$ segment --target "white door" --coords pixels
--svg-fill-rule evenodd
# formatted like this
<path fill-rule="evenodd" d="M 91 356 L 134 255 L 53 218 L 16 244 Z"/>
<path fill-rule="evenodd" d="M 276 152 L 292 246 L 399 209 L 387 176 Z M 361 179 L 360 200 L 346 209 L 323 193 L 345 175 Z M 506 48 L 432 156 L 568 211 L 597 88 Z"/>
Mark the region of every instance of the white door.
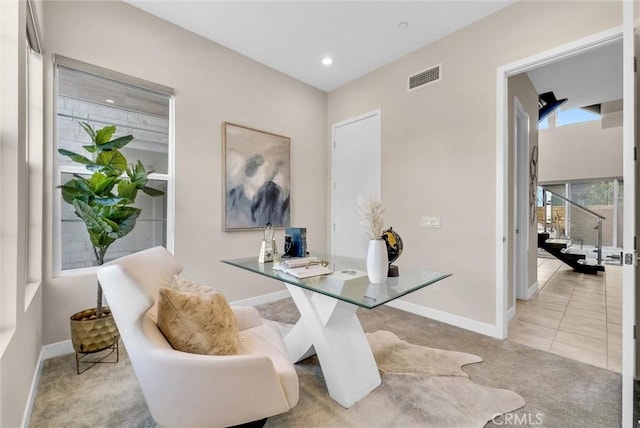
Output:
<path fill-rule="evenodd" d="M 528 299 L 528 262 L 529 240 L 529 196 L 530 192 L 529 167 L 529 115 L 519 100 L 515 97 L 514 101 L 515 167 L 515 230 L 514 256 L 515 260 L 514 279 L 514 305 L 516 299 Z"/>
<path fill-rule="evenodd" d="M 622 357 L 622 426 L 635 426 L 633 415 L 635 366 L 636 362 L 636 345 L 634 335 L 634 331 L 636 323 L 635 304 L 636 251 L 634 243 L 636 236 L 635 190 L 636 182 L 636 168 L 637 162 L 635 158 L 636 136 L 636 74 L 634 70 L 634 64 L 636 53 L 634 19 L 637 8 L 636 2 L 623 2 L 623 135 L 623 167 L 624 189 L 624 225 L 623 247 L 625 258 L 623 268 L 623 327 L 622 338 L 623 342 Z"/>
<path fill-rule="evenodd" d="M 333 143 L 332 160 L 333 171 L 332 212 L 332 254 L 364 258 L 366 253 L 367 242 L 362 232 L 357 206 L 357 196 L 367 196 L 380 198 L 381 192 L 381 114 L 380 109 L 348 120 L 332 126 Z"/>

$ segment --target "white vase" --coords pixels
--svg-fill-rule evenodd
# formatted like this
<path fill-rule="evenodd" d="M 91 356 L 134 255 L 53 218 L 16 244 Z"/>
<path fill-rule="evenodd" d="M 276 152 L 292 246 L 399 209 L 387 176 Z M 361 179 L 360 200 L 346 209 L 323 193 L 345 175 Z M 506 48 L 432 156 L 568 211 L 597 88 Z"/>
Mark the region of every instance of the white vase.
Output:
<path fill-rule="evenodd" d="M 367 272 L 370 283 L 377 284 L 385 283 L 386 281 L 388 270 L 388 257 L 386 244 L 384 240 L 379 239 L 377 240 L 371 240 L 369 243 L 367 257 Z"/>

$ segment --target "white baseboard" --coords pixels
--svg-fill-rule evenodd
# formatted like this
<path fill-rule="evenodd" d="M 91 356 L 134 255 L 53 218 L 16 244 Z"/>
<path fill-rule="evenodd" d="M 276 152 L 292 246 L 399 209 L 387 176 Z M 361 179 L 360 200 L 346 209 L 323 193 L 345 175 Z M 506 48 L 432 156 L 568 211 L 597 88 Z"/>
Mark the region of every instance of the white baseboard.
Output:
<path fill-rule="evenodd" d="M 276 301 L 284 299 L 290 297 L 289 291 L 285 290 L 281 291 L 262 295 L 250 298 L 234 301 L 229 304 L 237 306 L 255 306 Z"/>
<path fill-rule="evenodd" d="M 516 315 L 516 306 L 515 304 L 510 308 L 508 309 L 507 314 L 507 318 L 509 321 L 513 319 Z"/>
<path fill-rule="evenodd" d="M 69 340 L 47 345 L 45 345 L 41 348 L 36 367 L 32 380 L 23 416 L 21 427 L 25 427 L 29 426 L 29 422 L 35 399 L 38 385 L 40 380 L 43 367 L 45 360 L 74 352 L 72 344 L 70 340 Z"/>
<path fill-rule="evenodd" d="M 539 288 L 539 284 L 537 281 L 529 287 L 527 291 L 527 300 L 528 300 L 538 292 Z"/>
<path fill-rule="evenodd" d="M 41 357 L 41 363 L 50 358 L 56 357 L 74 352 L 73 346 L 70 339 L 65 341 L 59 342 L 43 346 L 41 350 L 40 359 Z"/>
<path fill-rule="evenodd" d="M 442 322 L 491 337 L 497 338 L 501 338 L 496 325 L 485 323 L 445 312 L 408 302 L 401 300 L 395 300 L 386 304 L 386 305 L 434 320 Z"/>

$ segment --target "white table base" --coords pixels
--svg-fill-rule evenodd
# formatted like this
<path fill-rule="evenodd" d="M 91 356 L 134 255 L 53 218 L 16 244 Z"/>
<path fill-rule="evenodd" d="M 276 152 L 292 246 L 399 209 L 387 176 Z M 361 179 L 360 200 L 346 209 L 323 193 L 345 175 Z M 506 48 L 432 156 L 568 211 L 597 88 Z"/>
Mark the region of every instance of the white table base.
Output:
<path fill-rule="evenodd" d="M 284 340 L 292 361 L 297 362 L 316 353 L 318 358 L 330 396 L 347 409 L 364 397 L 382 383 L 373 354 L 361 325 L 355 314 L 357 306 L 340 300 L 285 283 L 301 315 L 299 320 Z"/>

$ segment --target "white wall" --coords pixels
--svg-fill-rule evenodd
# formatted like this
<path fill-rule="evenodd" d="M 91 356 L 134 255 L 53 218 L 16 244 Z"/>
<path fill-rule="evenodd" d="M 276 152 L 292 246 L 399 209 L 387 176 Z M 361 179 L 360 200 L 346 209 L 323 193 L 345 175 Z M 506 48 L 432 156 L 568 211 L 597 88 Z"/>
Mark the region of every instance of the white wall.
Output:
<path fill-rule="evenodd" d="M 495 324 L 496 240 L 496 73 L 497 67 L 622 24 L 622 10 L 619 2 L 551 2 L 521 1 L 330 93 L 328 101 L 328 125 L 377 108 L 382 109 L 383 149 L 382 199 L 387 211 L 386 217 L 404 239 L 404 252 L 398 263 L 401 273 L 404 266 L 422 266 L 454 274 L 442 283 L 440 293 L 429 288 L 407 296 L 406 301 L 424 307 L 442 311 L 487 324 Z M 442 81 L 408 93 L 405 81 L 409 75 L 438 63 L 442 64 Z M 420 229 L 420 217 L 424 215 L 442 217 L 440 229 Z"/>
<path fill-rule="evenodd" d="M 176 191 L 175 254 L 185 266 L 184 276 L 211 285 L 221 290 L 232 301 L 284 290 L 282 285 L 222 264 L 220 259 L 258 255 L 262 232 L 222 232 L 221 122 L 228 121 L 291 137 L 292 187 L 292 225 L 307 227 L 308 244 L 313 251 L 325 251 L 325 227 L 328 219 L 325 211 L 328 149 L 326 125 L 326 94 L 258 63 L 122 2 L 83 2 L 47 1 L 42 4 L 43 42 L 49 58 L 53 53 L 175 88 Z M 52 343 L 69 339 L 68 317 L 75 312 L 95 305 L 95 275 L 51 278 L 52 249 L 48 247 L 45 256 L 45 285 L 44 342 Z M 46 63 L 46 143 L 49 148 L 55 146 L 52 131 L 52 63 Z M 51 199 L 57 190 L 50 186 L 46 189 L 48 211 L 45 224 L 51 224 Z M 279 244 L 283 239 L 282 230 L 276 233 Z M 51 242 L 51 229 L 46 233 L 46 242 Z M 99 30 L 118 27 L 116 31 Z"/>
<path fill-rule="evenodd" d="M 27 132 L 26 123 L 26 56 L 25 33 L 26 11 L 25 2 L 16 0 L 0 1 L 0 115 L 0 364 L 0 427 L 15 427 L 20 426 L 42 344 L 42 290 L 38 281 L 29 285 L 28 273 L 39 272 L 40 266 L 27 266 L 26 249 L 30 216 L 27 207 L 27 178 L 28 172 L 25 157 Z M 29 260 L 38 261 L 38 245 L 28 249 L 36 254 Z M 31 189 L 37 188 L 36 177 L 41 174 L 33 174 Z M 36 154 L 33 170 L 40 169 Z M 34 230 L 34 238 L 40 235 Z"/>
<path fill-rule="evenodd" d="M 605 179 L 622 177 L 623 173 L 622 134 L 621 105 L 620 110 L 604 111 L 602 120 L 548 128 L 540 130 L 539 175 L 540 182 L 544 183 L 563 182 L 575 180 L 604 178 Z"/>

